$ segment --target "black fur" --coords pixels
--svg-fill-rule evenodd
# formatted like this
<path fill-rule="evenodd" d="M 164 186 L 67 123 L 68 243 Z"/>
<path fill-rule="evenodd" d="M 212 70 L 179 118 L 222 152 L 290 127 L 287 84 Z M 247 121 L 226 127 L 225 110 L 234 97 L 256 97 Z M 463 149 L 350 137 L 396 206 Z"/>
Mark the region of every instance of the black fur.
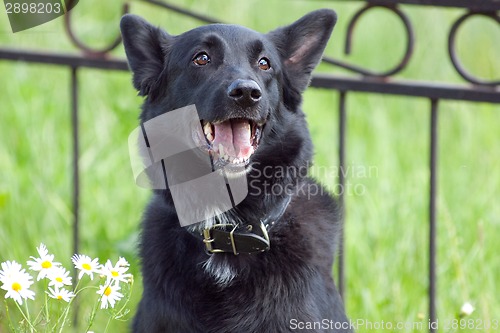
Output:
<path fill-rule="evenodd" d="M 330 10 L 318 10 L 305 16 L 291 25 L 263 34 L 236 25 L 207 25 L 174 37 L 136 16 L 126 14 L 121 21 L 122 34 L 135 88 L 145 97 L 141 123 L 165 112 L 192 104 L 196 105 L 200 119 L 211 121 L 242 118 L 265 124 L 259 147 L 249 160 L 253 168 L 248 172 L 249 194 L 236 208 L 224 215 L 227 220 L 259 221 L 283 201 L 287 194 L 293 193 L 291 201 L 282 217 L 269 231 L 271 246 L 269 251 L 259 254 L 214 254 L 211 258 L 206 254 L 203 243 L 179 224 L 169 190 L 156 190 L 144 215 L 140 253 L 142 260 L 144 292 L 133 325 L 134 332 L 209 333 L 350 332 L 349 329 L 332 329 L 331 322 L 348 324 L 343 305 L 331 277 L 341 211 L 338 204 L 312 180 L 307 177 L 307 170 L 312 158 L 312 145 L 301 104 L 301 94 L 308 85 L 312 71 L 320 59 L 336 20 L 336 14 Z M 262 97 L 254 106 L 239 106 L 227 96 L 228 86 L 237 79 L 252 80 L 262 89 Z M 193 64 L 193 56 L 203 50 L 210 55 L 211 63 L 202 67 Z M 293 321 L 305 323 L 322 322 L 322 327 L 301 330 L 293 328 Z M 270 60 L 271 70 L 259 70 L 257 63 L 262 56 Z M 216 274 L 224 269 L 233 274 L 226 281 Z M 270 191 L 273 184 L 288 189 L 277 194 Z M 283 169 L 291 172 L 270 175 L 262 171 Z M 211 261 L 212 272 L 207 267 L 207 260 Z"/>

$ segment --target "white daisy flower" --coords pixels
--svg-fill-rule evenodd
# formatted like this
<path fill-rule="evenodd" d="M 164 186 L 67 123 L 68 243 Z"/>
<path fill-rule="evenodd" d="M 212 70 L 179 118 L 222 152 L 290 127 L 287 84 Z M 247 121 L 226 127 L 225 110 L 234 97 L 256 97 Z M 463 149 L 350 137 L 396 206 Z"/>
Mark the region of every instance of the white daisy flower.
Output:
<path fill-rule="evenodd" d="M 53 290 L 50 286 L 48 292 L 46 292 L 51 298 L 59 300 L 62 300 L 66 302 L 69 302 L 75 295 L 74 293 L 63 288 L 61 288 L 55 287 Z"/>
<path fill-rule="evenodd" d="M 123 267 L 129 267 L 130 265 L 127 260 L 123 257 L 119 257 L 119 260 L 117 261 L 117 265 Z"/>
<path fill-rule="evenodd" d="M 123 258 L 121 256 L 117 263 L 113 266 L 110 260 L 107 261 L 102 268 L 101 273 L 107 278 L 106 285 L 110 284 L 112 282 L 123 282 L 127 283 L 131 276 L 131 274 L 126 273 L 129 267 L 128 262 Z"/>
<path fill-rule="evenodd" d="M 22 305 L 24 299 L 34 299 L 35 293 L 28 288 L 33 284 L 33 279 L 19 264 L 14 261 L 8 261 L 1 264 L 2 270 L 0 274 L 2 284 L 1 288 L 7 291 L 5 298 L 11 298 L 21 305 Z"/>
<path fill-rule="evenodd" d="M 36 258 L 32 256 L 30 257 L 34 261 L 28 261 L 27 263 L 31 270 L 36 271 L 40 271 L 37 277 L 37 281 L 38 281 L 47 276 L 49 272 L 52 268 L 60 266 L 61 264 L 53 261 L 55 256 L 52 254 L 48 254 L 48 251 L 45 245 L 42 242 L 37 249 L 40 258 Z"/>
<path fill-rule="evenodd" d="M 72 262 L 73 262 L 75 267 L 80 270 L 78 277 L 80 280 L 84 274 L 88 274 L 92 281 L 93 279 L 93 273 L 99 273 L 101 266 L 98 262 L 98 258 L 92 259 L 88 256 L 75 254 L 72 258 Z"/>
<path fill-rule="evenodd" d="M 460 315 L 463 317 L 471 315 L 474 311 L 475 309 L 472 305 L 471 303 L 467 302 L 463 304 L 460 311 Z"/>
<path fill-rule="evenodd" d="M 22 266 L 18 263 L 14 261 L 7 261 L 2 263 L 1 262 L 0 278 L 0 282 L 2 282 L 3 284 L 4 279 L 10 278 L 14 274 L 22 269 Z"/>
<path fill-rule="evenodd" d="M 47 277 L 50 279 L 49 286 L 53 286 L 57 288 L 62 288 L 64 285 L 71 286 L 72 282 L 72 278 L 68 275 L 71 274 L 63 267 L 54 267 L 49 273 Z"/>
<path fill-rule="evenodd" d="M 116 302 L 120 300 L 123 296 L 124 295 L 117 291 L 121 289 L 120 288 L 119 284 L 114 284 L 116 285 L 103 285 L 99 286 L 99 291 L 98 289 L 97 294 L 101 295 L 101 309 L 108 308 L 108 306 L 114 307 Z"/>

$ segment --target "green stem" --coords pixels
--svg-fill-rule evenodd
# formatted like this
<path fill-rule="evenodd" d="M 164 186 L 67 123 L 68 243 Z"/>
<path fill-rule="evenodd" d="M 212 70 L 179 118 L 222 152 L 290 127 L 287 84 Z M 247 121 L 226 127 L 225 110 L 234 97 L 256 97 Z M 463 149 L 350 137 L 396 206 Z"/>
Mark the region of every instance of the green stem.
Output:
<path fill-rule="evenodd" d="M 49 321 L 49 312 L 47 298 L 47 293 L 45 292 L 45 305 L 43 306 L 42 307 L 33 321 L 34 326 L 37 326 L 39 322 L 42 322 L 42 320 L 39 320 L 39 319 L 45 311 L 46 326 L 45 324 L 45 332 L 47 332 L 47 329 Z M 45 288 L 44 290 L 46 291 L 48 289 L 47 282 L 45 282 Z"/>
<path fill-rule="evenodd" d="M 4 302 L 6 309 L 6 314 L 8 318 L 9 322 L 9 327 L 13 332 L 17 332 L 18 331 L 14 328 L 10 315 L 9 308 L 7 302 L 7 300 L 4 300 Z"/>
<path fill-rule="evenodd" d="M 102 295 L 100 295 L 93 308 L 90 316 L 89 323 L 85 331 L 88 332 L 93 324 L 93 322 L 95 318 L 97 312 L 97 308 L 102 298 Z"/>
<path fill-rule="evenodd" d="M 32 324 L 29 318 L 29 312 L 28 310 L 28 315 L 26 315 L 20 306 L 17 302 L 18 301 L 14 301 L 14 302 L 24 318 L 27 322 L 30 327 L 30 331 L 32 332 L 36 332 L 36 330 L 34 326 Z M 27 301 L 26 303 L 26 308 L 27 306 Z"/>
<path fill-rule="evenodd" d="M 45 317 L 47 325 L 48 325 L 50 321 L 49 318 L 48 298 L 47 292 L 44 293 L 45 297 Z M 46 278 L 45 281 L 45 289 L 43 290 L 47 291 L 48 289 L 48 283 Z"/>
<path fill-rule="evenodd" d="M 119 310 L 117 313 L 117 315 L 113 317 L 118 317 L 126 307 L 130 301 L 132 295 L 133 285 L 133 279 L 130 283 L 130 286 L 128 295 L 126 300 L 123 305 Z"/>
<path fill-rule="evenodd" d="M 112 320 L 115 319 L 120 318 L 124 315 L 122 313 L 126 307 L 130 300 L 132 295 L 133 283 L 133 279 L 131 283 L 130 281 L 130 286 L 128 294 L 126 299 L 124 303 L 120 309 L 108 319 L 104 332 L 105 333 L 107 333 L 107 331 Z"/>
<path fill-rule="evenodd" d="M 108 319 L 107 323 L 105 327 L 104 333 L 106 333 L 111 322 L 111 321 L 113 318 L 111 315 Z"/>
<path fill-rule="evenodd" d="M 33 321 L 34 325 L 34 326 L 38 326 L 37 325 L 39 321 L 39 319 L 42 315 L 45 310 L 43 307 L 41 309 Z"/>
<path fill-rule="evenodd" d="M 58 319 L 58 321 L 57 321 L 53 331 L 55 332 L 55 330 L 59 324 L 60 320 L 61 322 L 61 318 L 63 319 L 59 332 L 60 333 L 62 333 L 63 328 L 65 324 L 70 307 L 73 299 L 71 299 L 69 303 L 68 301 L 68 304 L 61 315 Z"/>
<path fill-rule="evenodd" d="M 68 304 L 59 318 L 55 326 L 53 331 L 55 332 L 55 330 L 59 324 L 59 323 L 62 317 L 63 319 L 59 332 L 60 333 L 62 333 L 63 328 L 67 319 L 68 313 L 69 315 L 69 310 L 71 305 L 79 292 L 86 288 L 82 288 L 81 290 L 77 290 L 81 280 L 79 278 L 78 281 L 74 289 L 74 292 L 75 296 L 69 300 Z"/>
<path fill-rule="evenodd" d="M 28 320 L 28 322 L 30 326 L 31 332 L 35 332 L 32 330 L 35 330 L 36 332 L 36 330 L 32 324 L 31 322 L 29 308 L 28 309 L 28 304 L 27 299 L 25 302 L 26 312 Z"/>

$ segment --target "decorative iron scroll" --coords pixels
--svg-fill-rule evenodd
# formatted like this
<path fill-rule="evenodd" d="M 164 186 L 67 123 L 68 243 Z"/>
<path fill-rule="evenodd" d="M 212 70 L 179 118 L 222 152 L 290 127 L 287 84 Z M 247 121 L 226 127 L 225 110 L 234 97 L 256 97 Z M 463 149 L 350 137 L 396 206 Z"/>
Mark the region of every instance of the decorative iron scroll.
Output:
<path fill-rule="evenodd" d="M 367 69 L 325 56 L 322 61 L 365 76 L 386 78 L 399 72 L 405 68 L 413 54 L 415 41 L 414 36 L 414 30 L 410 20 L 399 8 L 399 6 L 393 3 L 382 3 L 375 1 L 371 2 L 369 1 L 366 5 L 356 12 L 349 22 L 347 32 L 344 53 L 349 55 L 351 51 L 352 39 L 353 30 L 360 17 L 372 8 L 384 8 L 395 14 L 400 19 L 404 26 L 406 33 L 406 50 L 404 55 L 400 62 L 392 69 L 381 73 L 377 73 Z M 458 28 L 468 19 L 473 16 L 483 16 L 491 18 L 500 24 L 500 17 L 497 12 L 500 8 L 500 1 L 496 1 L 497 8 L 493 10 L 489 7 L 496 2 L 490 1 L 485 4 L 489 11 L 481 10 L 481 2 L 477 1 L 474 6 L 474 9 L 469 9 L 469 11 L 457 19 L 453 24 L 449 32 L 448 43 L 448 51 L 450 59 L 455 69 L 460 76 L 467 81 L 476 85 L 491 86 L 495 86 L 500 85 L 500 80 L 489 81 L 480 79 L 469 73 L 460 62 L 456 50 L 456 39 Z M 445 5 L 452 6 L 449 1 Z M 436 3 L 435 5 L 444 5 L 442 4 Z"/>
<path fill-rule="evenodd" d="M 413 53 L 415 40 L 414 37 L 414 31 L 410 20 L 397 6 L 391 5 L 380 5 L 371 3 L 367 3 L 364 7 L 357 11 L 350 21 L 348 25 L 345 46 L 344 52 L 348 55 L 351 53 L 352 37 L 354 29 L 361 16 L 373 8 L 384 8 L 389 10 L 398 16 L 404 25 L 406 33 L 406 48 L 404 56 L 398 64 L 389 70 L 381 73 L 377 73 L 370 70 L 325 56 L 323 59 L 324 62 L 335 65 L 350 71 L 367 76 L 380 77 L 387 77 L 396 74 L 405 68 L 409 61 Z"/>
<path fill-rule="evenodd" d="M 405 69 L 413 54 L 415 43 L 414 29 L 410 19 L 400 8 L 396 1 L 380 0 L 378 1 L 367 1 L 365 5 L 355 13 L 348 23 L 344 53 L 349 55 L 351 51 L 353 34 L 357 23 L 362 16 L 374 8 L 384 8 L 395 14 L 400 20 L 404 26 L 406 38 L 406 46 L 404 54 L 398 64 L 386 71 L 378 72 L 326 56 L 322 59 L 325 63 L 337 66 L 347 70 L 367 77 L 386 78 L 394 75 Z M 454 22 L 449 32 L 448 41 L 448 51 L 451 62 L 458 74 L 465 80 L 475 85 L 488 86 L 500 86 L 500 80 L 483 80 L 469 73 L 460 62 L 456 49 L 456 38 L 459 27 L 468 19 L 474 16 L 483 16 L 492 19 L 500 24 L 500 17 L 498 13 L 500 9 L 500 1 L 474 1 L 474 6 Z M 122 42 L 119 34 L 109 46 L 100 49 L 94 49 L 84 44 L 76 35 L 72 29 L 71 19 L 72 15 L 70 11 L 65 17 L 65 27 L 69 37 L 74 46 L 81 50 L 84 55 L 95 58 L 104 58 Z M 200 14 L 163 1 L 155 0 L 142 0 L 142 1 L 201 21 L 205 23 L 215 23 L 221 21 L 212 17 Z M 410 4 L 419 4 L 451 7 L 455 5 L 459 7 L 465 7 L 461 3 L 450 1 L 443 2 L 426 0 L 425 4 L 418 1 L 401 1 Z M 122 10 L 123 15 L 129 11 L 129 4 L 125 3 Z"/>
<path fill-rule="evenodd" d="M 454 23 L 449 33 L 448 44 L 448 50 L 450 57 L 452 63 L 457 72 L 466 80 L 474 84 L 483 85 L 493 86 L 500 85 L 500 80 L 488 81 L 483 80 L 475 77 L 465 70 L 463 66 L 460 62 L 456 53 L 455 41 L 458 29 L 466 20 L 474 16 L 483 16 L 491 18 L 500 24 L 500 16 L 495 12 L 481 12 L 469 11 L 469 12 L 458 18 Z M 499 5 L 500 8 L 500 2 Z"/>
<path fill-rule="evenodd" d="M 110 52 L 120 45 L 122 40 L 119 31 L 117 36 L 113 42 L 108 46 L 101 49 L 94 49 L 86 45 L 77 37 L 75 33 L 72 29 L 71 19 L 72 15 L 72 11 L 68 11 L 64 17 L 65 21 L 65 29 L 73 45 L 83 52 L 87 56 L 94 58 L 105 58 L 109 52 Z M 123 15 L 129 12 L 129 3 L 124 3 L 122 11 Z M 70 0 L 70 4 L 75 0 Z"/>

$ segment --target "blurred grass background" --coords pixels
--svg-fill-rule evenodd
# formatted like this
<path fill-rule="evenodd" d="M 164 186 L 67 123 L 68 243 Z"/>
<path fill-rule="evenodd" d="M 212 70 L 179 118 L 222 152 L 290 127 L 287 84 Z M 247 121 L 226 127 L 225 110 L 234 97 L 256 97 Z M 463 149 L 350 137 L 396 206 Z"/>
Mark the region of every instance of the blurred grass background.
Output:
<path fill-rule="evenodd" d="M 347 313 L 352 320 L 363 319 L 373 322 L 427 322 L 428 190 L 429 100 L 350 93 L 348 97 L 347 159 L 350 172 L 347 181 L 346 203 Z M 13 260 L 24 263 L 42 241 L 67 268 L 71 254 L 71 194 L 70 69 L 62 67 L 0 61 L 0 261 Z M 453 319 L 464 302 L 469 301 L 477 308 L 471 318 L 486 323 L 500 319 L 500 262 L 498 237 L 500 233 L 500 106 L 482 103 L 441 101 L 439 119 L 438 262 L 438 313 L 440 322 Z M 81 252 L 91 256 L 115 260 L 122 254 L 131 261 L 136 280 L 132 311 L 140 297 L 141 287 L 136 245 L 140 217 L 150 193 L 134 185 L 129 165 L 127 136 L 136 127 L 141 100 L 131 86 L 130 73 L 81 69 L 79 73 L 80 86 L 81 174 Z M 339 19 L 325 54 L 376 70 L 387 69 L 400 60 L 405 42 L 402 26 L 396 17 L 382 9 L 377 9 L 362 18 L 355 32 L 352 56 L 346 57 L 342 52 L 347 22 L 362 3 L 353 1 L 216 1 L 172 0 L 171 2 L 230 23 L 242 24 L 264 32 L 293 21 L 309 11 L 324 7 L 336 9 Z M 404 6 L 404 10 L 414 23 L 417 44 L 409 65 L 397 78 L 457 83 L 464 83 L 451 66 L 446 49 L 447 35 L 452 22 L 462 14 L 462 10 Z M 465 66 L 476 75 L 491 79 L 500 77 L 500 28 L 488 19 L 473 18 L 459 31 L 458 52 Z M 320 89 L 308 89 L 304 104 L 316 149 L 315 164 L 323 170 L 337 167 L 337 92 Z M 120 1 L 81 1 L 73 12 L 74 30 L 83 41 L 96 48 L 106 45 L 116 37 L 121 12 Z M 65 34 L 62 19 L 12 35 L 5 12 L 0 10 L 0 47 L 75 53 Z M 174 34 L 199 26 L 198 22 L 134 0 L 130 10 Z M 331 172 L 318 172 L 319 177 L 330 189 L 335 189 L 336 175 Z M 344 75 L 348 74 L 336 67 L 321 65 L 319 71 Z M 106 320 L 104 314 L 97 314 L 95 331 L 103 330 Z M 123 332 L 130 323 L 114 322 L 110 332 Z M 6 331 L 5 307 L 0 307 L 0 332 Z M 114 56 L 124 58 L 122 46 L 113 51 Z M 491 329 L 478 330 L 467 328 L 467 332 L 495 332 Z"/>

